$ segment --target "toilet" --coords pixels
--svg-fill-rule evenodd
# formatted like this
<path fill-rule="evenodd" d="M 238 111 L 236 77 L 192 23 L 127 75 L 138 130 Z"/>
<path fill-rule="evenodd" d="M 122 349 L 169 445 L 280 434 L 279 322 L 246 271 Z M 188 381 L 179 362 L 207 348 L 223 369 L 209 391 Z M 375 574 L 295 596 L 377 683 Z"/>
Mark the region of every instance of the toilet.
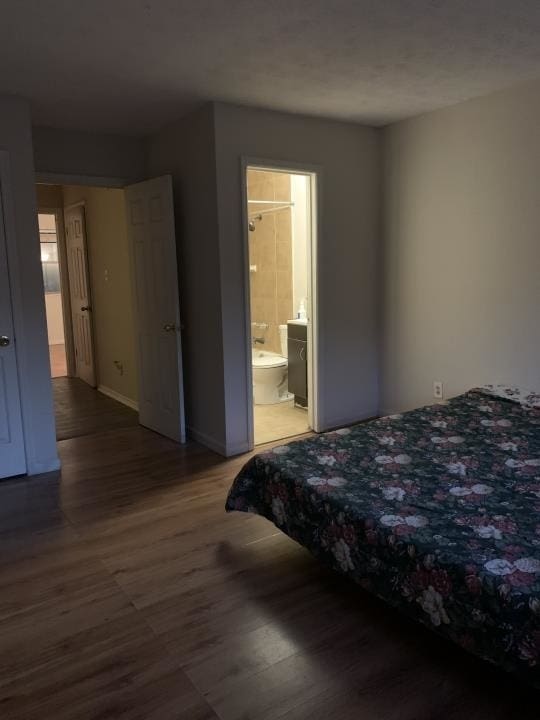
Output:
<path fill-rule="evenodd" d="M 279 330 L 281 350 L 281 354 L 254 348 L 252 352 L 253 387 L 253 398 L 256 405 L 274 404 L 287 401 L 294 397 L 288 391 L 287 325 L 280 325 Z"/>

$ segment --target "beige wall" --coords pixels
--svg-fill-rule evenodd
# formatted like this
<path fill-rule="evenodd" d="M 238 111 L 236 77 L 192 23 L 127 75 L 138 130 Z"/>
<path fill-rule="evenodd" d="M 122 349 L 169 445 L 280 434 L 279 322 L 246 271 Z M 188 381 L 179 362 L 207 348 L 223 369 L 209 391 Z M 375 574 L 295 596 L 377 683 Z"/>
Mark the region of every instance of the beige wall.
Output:
<path fill-rule="evenodd" d="M 265 337 L 265 342 L 263 349 L 282 354 L 279 332 L 279 325 L 284 324 L 293 317 L 292 256 L 291 208 L 267 212 L 272 206 L 249 203 L 249 213 L 250 217 L 262 211 L 262 220 L 255 220 L 255 230 L 248 235 L 250 266 L 256 266 L 256 271 L 250 273 L 250 288 L 252 335 Z M 249 200 L 281 201 L 290 202 L 291 196 L 291 180 L 289 174 L 249 169 L 247 173 L 247 192 Z M 256 324 L 268 324 L 268 329 L 262 329 Z"/>
<path fill-rule="evenodd" d="M 63 199 L 62 186 L 56 185 L 48 185 L 38 184 L 36 187 L 37 203 L 38 209 L 58 209 L 63 207 Z"/>
<path fill-rule="evenodd" d="M 540 389 L 540 238 L 540 82 L 474 100 L 392 126 L 384 131 L 385 160 L 384 167 L 385 271 L 383 318 L 382 409 L 386 411 L 406 409 L 432 401 L 432 380 L 443 380 L 447 397 L 486 382 L 516 383 Z"/>
<path fill-rule="evenodd" d="M 123 190 L 72 186 L 64 188 L 64 202 L 66 206 L 84 200 L 85 204 L 94 327 L 98 378 L 98 383 L 134 401 L 138 399 L 137 370 L 129 252 Z M 114 360 L 123 364 L 123 374 L 115 367 Z"/>

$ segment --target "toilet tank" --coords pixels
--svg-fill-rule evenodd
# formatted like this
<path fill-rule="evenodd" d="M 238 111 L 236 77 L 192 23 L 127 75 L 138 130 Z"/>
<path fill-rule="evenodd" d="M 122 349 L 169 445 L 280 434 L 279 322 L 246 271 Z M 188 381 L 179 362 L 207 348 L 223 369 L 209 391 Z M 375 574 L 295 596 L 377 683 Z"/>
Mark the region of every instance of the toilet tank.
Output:
<path fill-rule="evenodd" d="M 279 333 L 281 349 L 281 355 L 286 358 L 288 357 L 288 348 L 287 344 L 288 340 L 287 335 L 288 334 L 287 325 L 279 325 Z"/>

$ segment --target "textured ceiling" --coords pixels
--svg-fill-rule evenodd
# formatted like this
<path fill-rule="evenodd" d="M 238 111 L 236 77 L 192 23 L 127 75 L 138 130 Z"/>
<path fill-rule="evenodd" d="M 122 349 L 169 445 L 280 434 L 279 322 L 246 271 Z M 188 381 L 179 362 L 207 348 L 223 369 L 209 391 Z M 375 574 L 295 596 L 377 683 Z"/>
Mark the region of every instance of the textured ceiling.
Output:
<path fill-rule="evenodd" d="M 138 134 L 145 134 L 179 117 L 201 101 L 212 99 L 381 125 L 540 76 L 540 1 L 534 0 L 191 0 L 2 0 L 0 26 L 0 92 L 22 95 L 30 99 L 36 124 Z"/>

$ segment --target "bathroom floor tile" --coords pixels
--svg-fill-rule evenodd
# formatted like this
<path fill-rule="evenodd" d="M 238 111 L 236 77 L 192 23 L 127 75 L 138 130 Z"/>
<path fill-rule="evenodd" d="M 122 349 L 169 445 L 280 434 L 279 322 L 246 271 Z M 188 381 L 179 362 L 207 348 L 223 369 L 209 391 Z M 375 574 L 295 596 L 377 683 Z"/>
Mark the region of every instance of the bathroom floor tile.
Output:
<path fill-rule="evenodd" d="M 254 419 L 255 441 L 256 445 L 263 444 L 275 440 L 290 437 L 309 432 L 307 411 L 301 408 L 295 407 L 293 399 L 291 401 L 270 405 L 254 405 Z"/>

